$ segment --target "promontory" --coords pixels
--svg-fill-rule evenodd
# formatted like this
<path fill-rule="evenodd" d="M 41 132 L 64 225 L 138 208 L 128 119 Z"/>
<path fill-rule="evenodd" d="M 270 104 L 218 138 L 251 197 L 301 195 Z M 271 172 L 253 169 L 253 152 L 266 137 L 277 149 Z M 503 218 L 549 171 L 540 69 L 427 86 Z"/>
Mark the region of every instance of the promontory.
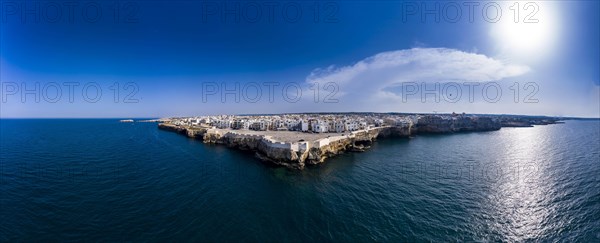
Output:
<path fill-rule="evenodd" d="M 327 114 L 320 113 L 316 114 L 247 115 L 229 115 L 167 118 L 159 119 L 158 128 L 183 134 L 189 137 L 201 140 L 205 143 L 221 144 L 234 148 L 254 151 L 257 157 L 268 163 L 302 170 L 305 166 L 322 163 L 328 158 L 347 151 L 366 151 L 376 139 L 384 137 L 396 137 L 409 138 L 420 133 L 445 133 L 491 131 L 498 130 L 503 126 L 526 126 L 552 124 L 557 123 L 558 119 L 549 117 L 496 116 L 492 115 L 442 114 L 406 114 L 384 113 L 337 113 Z"/>

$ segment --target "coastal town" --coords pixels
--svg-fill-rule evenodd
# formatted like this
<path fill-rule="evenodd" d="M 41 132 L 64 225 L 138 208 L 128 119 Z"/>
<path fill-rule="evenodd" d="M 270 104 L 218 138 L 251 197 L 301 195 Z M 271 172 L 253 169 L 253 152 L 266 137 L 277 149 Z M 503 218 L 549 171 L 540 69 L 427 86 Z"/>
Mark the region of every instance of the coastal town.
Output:
<path fill-rule="evenodd" d="M 356 131 L 385 126 L 413 127 L 418 128 L 423 132 L 452 132 L 474 130 L 481 128 L 498 129 L 502 127 L 530 127 L 534 125 L 543 125 L 556 123 L 558 119 L 549 117 L 531 117 L 508 115 L 501 116 L 457 114 L 398 114 L 376 113 L 344 113 L 342 114 L 291 114 L 269 115 L 223 115 L 167 118 L 163 121 L 177 126 L 206 127 L 222 129 L 263 131 L 293 131 L 313 133 L 339 133 Z"/>
<path fill-rule="evenodd" d="M 200 126 L 224 129 L 266 131 L 293 131 L 315 133 L 336 133 L 349 132 L 368 129 L 385 125 L 408 126 L 417 122 L 418 116 L 396 116 L 392 115 L 388 116 L 370 115 L 346 115 L 324 114 L 320 115 L 312 114 L 284 114 L 282 115 L 265 115 L 245 116 L 227 115 L 178 118 L 172 118 L 171 123 L 175 125 L 186 126 Z"/>
<path fill-rule="evenodd" d="M 323 163 L 325 159 L 346 151 L 366 151 L 378 137 L 404 137 L 408 138 L 421 133 L 443 133 L 493 131 L 498 130 L 502 127 L 530 127 L 534 125 L 542 125 L 559 123 L 559 119 L 550 117 L 535 117 L 503 115 L 480 115 L 460 113 L 442 114 L 363 113 L 318 113 L 314 114 L 241 115 L 224 115 L 164 118 L 157 120 L 159 129 L 172 131 L 184 134 L 191 138 L 199 139 L 206 143 L 221 144 L 244 150 L 251 150 L 256 152 L 256 156 L 271 163 L 288 167 L 302 169 L 305 165 Z"/>

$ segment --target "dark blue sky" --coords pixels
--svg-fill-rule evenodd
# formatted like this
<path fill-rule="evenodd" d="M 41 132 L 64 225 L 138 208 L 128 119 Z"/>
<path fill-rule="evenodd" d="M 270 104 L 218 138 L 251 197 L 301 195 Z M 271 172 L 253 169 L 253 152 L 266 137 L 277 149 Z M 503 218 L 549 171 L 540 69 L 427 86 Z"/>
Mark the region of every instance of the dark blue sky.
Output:
<path fill-rule="evenodd" d="M 150 117 L 226 113 L 248 113 L 369 110 L 378 111 L 413 111 L 403 104 L 385 106 L 373 101 L 360 107 L 349 101 L 356 98 L 343 97 L 343 93 L 356 94 L 355 85 L 343 85 L 348 81 L 340 80 L 338 104 L 309 102 L 298 106 L 280 99 L 273 102 L 223 102 L 213 96 L 207 103 L 202 101 L 203 84 L 210 82 L 233 84 L 276 82 L 282 84 L 294 82 L 305 85 L 312 71 L 333 66 L 340 68 L 348 67 L 378 53 L 419 48 L 442 48 L 485 56 L 508 65 L 524 65 L 532 71 L 482 81 L 496 81 L 510 84 L 518 77 L 539 83 L 539 104 L 529 106 L 522 103 L 506 102 L 489 107 L 484 104 L 420 104 L 413 106 L 428 112 L 434 109 L 450 109 L 470 112 L 517 113 L 560 115 L 598 116 L 600 51 L 599 46 L 599 3 L 591 1 L 552 2 L 547 6 L 539 4 L 540 26 L 552 34 L 535 39 L 525 39 L 520 42 L 549 42 L 552 46 L 529 45 L 527 51 L 504 46 L 508 42 L 491 32 L 501 23 L 488 23 L 482 13 L 483 2 L 475 9 L 472 23 L 469 19 L 466 6 L 458 1 L 462 14 L 457 23 L 450 22 L 454 12 L 447 2 L 439 2 L 439 22 L 433 14 L 422 19 L 423 8 L 436 9 L 435 2 L 366 1 L 328 2 L 301 1 L 291 2 L 233 1 L 225 3 L 214 1 L 140 1 L 122 2 L 116 7 L 113 2 L 82 2 L 69 8 L 69 2 L 56 1 L 48 2 L 2 1 L 0 42 L 1 74 L 3 89 L 2 117 Z M 79 82 L 79 89 L 91 82 L 97 83 L 102 90 L 102 98 L 95 104 L 76 96 L 73 103 L 67 101 L 65 88 L 59 102 L 35 101 L 33 96 L 21 98 L 23 87 L 35 87 L 36 82 L 40 84 L 40 94 L 45 96 L 43 87 L 49 83 Z M 136 103 L 122 103 L 122 95 L 131 92 L 122 87 L 132 81 L 139 90 L 134 95 Z M 502 21 L 512 18 L 507 2 L 500 2 L 503 12 Z M 115 102 L 112 86 L 116 81 L 120 86 L 119 102 Z M 517 39 L 528 33 L 500 33 L 507 38 Z M 20 93 L 12 94 L 13 84 L 18 84 Z M 367 74 L 361 82 L 373 82 Z M 422 72 L 435 72 L 440 70 L 418 69 Z M 551 28 L 542 24 L 551 19 Z M 97 7 L 102 10 L 100 15 L 95 15 Z M 419 59 L 419 66 L 429 62 Z M 520 19 L 528 13 L 522 9 Z M 461 75 L 447 79 L 462 79 Z M 448 6 L 448 15 L 442 15 Z M 297 15 L 298 6 L 303 13 Z"/>

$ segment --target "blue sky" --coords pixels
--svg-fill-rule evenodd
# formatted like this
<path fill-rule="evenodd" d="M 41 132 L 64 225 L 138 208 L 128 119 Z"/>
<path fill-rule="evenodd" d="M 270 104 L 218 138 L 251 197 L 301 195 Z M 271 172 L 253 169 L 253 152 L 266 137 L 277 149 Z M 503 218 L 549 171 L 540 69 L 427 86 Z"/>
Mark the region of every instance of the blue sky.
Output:
<path fill-rule="evenodd" d="M 469 18 L 469 7 L 465 3 L 380 1 L 321 2 L 301 1 L 291 2 L 233 1 L 225 3 L 214 1 L 130 1 L 115 7 L 113 2 L 82 2 L 72 7 L 68 1 L 36 2 L 2 1 L 0 8 L 0 76 L 2 84 L 1 117 L 152 117 L 218 114 L 347 111 L 410 112 L 452 112 L 600 117 L 600 94 L 599 3 L 594 1 L 538 2 L 534 6 L 513 2 L 478 2 Z M 232 93 L 221 99 L 223 88 L 234 89 L 237 84 L 238 103 Z M 503 93 L 497 100 L 492 89 L 484 98 L 482 87 L 491 87 Z M 475 84 L 473 101 L 466 97 L 469 91 L 464 82 Z M 440 101 L 436 103 L 435 94 L 421 94 L 424 88 L 436 88 Z M 452 95 L 456 88 L 459 83 L 462 95 L 457 101 Z M 502 10 L 502 15 L 494 15 L 496 5 Z M 518 23 L 514 23 L 515 12 L 519 8 Z M 257 97 L 258 86 L 262 95 Z"/>

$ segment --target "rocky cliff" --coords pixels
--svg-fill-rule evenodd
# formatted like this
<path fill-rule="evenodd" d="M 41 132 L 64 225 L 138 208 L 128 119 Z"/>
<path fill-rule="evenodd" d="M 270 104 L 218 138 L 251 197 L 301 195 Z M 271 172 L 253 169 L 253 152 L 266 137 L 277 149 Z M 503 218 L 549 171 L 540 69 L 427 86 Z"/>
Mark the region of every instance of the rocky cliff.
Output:
<path fill-rule="evenodd" d="M 415 121 L 395 123 L 386 123 L 396 125 L 378 127 L 342 134 L 325 134 L 321 136 L 316 136 L 305 133 L 294 133 L 294 139 L 282 138 L 288 142 L 279 141 L 268 135 L 270 132 L 263 132 L 243 130 L 219 129 L 197 126 L 182 126 L 173 124 L 168 121 L 159 124 L 158 128 L 184 134 L 191 138 L 199 139 L 206 143 L 221 144 L 238 149 L 255 151 L 258 157 L 273 164 L 294 168 L 302 169 L 307 165 L 323 163 L 326 159 L 346 151 L 364 151 L 370 147 L 375 140 L 381 137 L 407 137 L 420 133 L 449 133 L 471 131 L 491 131 L 498 130 L 503 126 L 510 126 L 540 124 L 551 124 L 556 123 L 557 119 L 530 117 L 525 118 L 517 117 L 507 117 L 501 118 L 495 117 L 469 116 L 454 114 L 450 115 L 422 115 Z"/>
<path fill-rule="evenodd" d="M 424 116 L 419 118 L 417 125 L 417 133 L 451 133 L 455 132 L 478 131 L 489 131 L 498 130 L 501 128 L 501 124 L 499 120 L 486 117 L 453 117 L 431 116 Z"/>
<path fill-rule="evenodd" d="M 302 169 L 308 164 L 316 164 L 324 162 L 326 159 L 346 151 L 363 151 L 369 148 L 373 141 L 380 137 L 398 136 L 403 137 L 408 137 L 411 133 L 412 127 L 380 127 L 353 132 L 342 136 L 334 136 L 320 139 L 313 141 L 291 142 L 280 142 L 273 139 L 269 136 L 250 134 L 245 134 L 241 131 L 201 128 L 175 125 L 166 123 L 162 123 L 157 126 L 165 130 L 177 132 L 192 138 L 200 139 L 205 143 L 223 144 L 229 147 L 245 150 L 255 151 L 257 156 L 263 160 L 273 164 L 285 166 L 291 168 Z"/>
<path fill-rule="evenodd" d="M 489 118 L 475 118 L 465 117 L 446 119 L 440 117 L 432 116 L 419 119 L 417 127 L 410 124 L 391 126 L 378 127 L 351 132 L 345 135 L 334 135 L 311 141 L 306 141 L 302 139 L 297 142 L 284 142 L 278 141 L 269 136 L 249 132 L 242 130 L 215 129 L 200 127 L 180 126 L 167 123 L 160 123 L 158 128 L 184 134 L 191 138 L 201 139 L 204 143 L 220 144 L 239 149 L 255 151 L 257 157 L 272 164 L 301 169 L 308 165 L 323 163 L 326 159 L 347 151 L 364 151 L 369 148 L 376 139 L 382 137 L 408 137 L 416 133 L 448 133 L 466 131 L 487 131 L 500 129 L 500 122 Z"/>

